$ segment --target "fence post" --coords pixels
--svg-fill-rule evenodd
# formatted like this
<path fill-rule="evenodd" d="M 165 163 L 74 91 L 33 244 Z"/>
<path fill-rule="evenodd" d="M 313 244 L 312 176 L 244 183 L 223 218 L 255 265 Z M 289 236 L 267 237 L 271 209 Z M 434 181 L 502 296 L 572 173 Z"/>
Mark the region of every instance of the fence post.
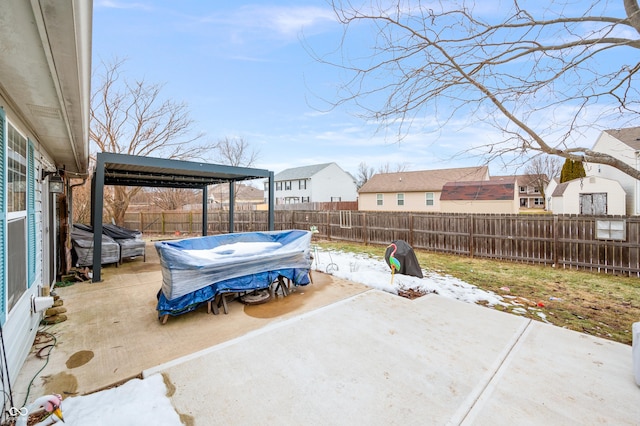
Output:
<path fill-rule="evenodd" d="M 144 232 L 145 227 L 144 229 L 143 217 L 143 213 L 141 212 L 139 212 L 139 227 L 138 229 L 142 232 Z"/>
<path fill-rule="evenodd" d="M 552 228 L 553 237 L 552 252 L 553 264 L 557 269 L 558 265 L 558 242 L 559 241 L 558 234 L 559 221 L 558 220 L 558 215 L 554 214 L 554 218 Z"/>
<path fill-rule="evenodd" d="M 327 235 L 327 239 L 330 240 L 331 240 L 331 232 L 330 215 L 328 210 L 326 213 Z"/>
<path fill-rule="evenodd" d="M 368 245 L 368 236 L 367 217 L 366 212 L 362 212 L 362 225 L 363 241 L 365 245 Z"/>
<path fill-rule="evenodd" d="M 161 212 L 161 234 L 165 234 L 165 216 L 164 212 Z"/>
<path fill-rule="evenodd" d="M 469 222 L 468 220 L 469 226 L 469 255 L 472 259 L 474 256 L 474 216 L 473 214 L 469 214 Z"/>
<path fill-rule="evenodd" d="M 413 215 L 411 214 L 409 214 L 409 245 L 413 247 Z"/>

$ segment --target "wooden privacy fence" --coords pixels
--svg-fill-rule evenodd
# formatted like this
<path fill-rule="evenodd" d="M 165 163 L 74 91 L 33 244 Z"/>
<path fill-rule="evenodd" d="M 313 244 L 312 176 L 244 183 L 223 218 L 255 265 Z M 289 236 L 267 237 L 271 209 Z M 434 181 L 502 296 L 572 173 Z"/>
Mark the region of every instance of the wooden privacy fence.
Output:
<path fill-rule="evenodd" d="M 275 230 L 318 228 L 318 237 L 323 239 L 370 244 L 386 245 L 395 240 L 404 240 L 415 248 L 467 256 L 556 266 L 560 268 L 580 269 L 607 273 L 640 276 L 640 217 L 632 216 L 530 215 L 504 215 L 346 211 L 275 211 Z M 154 234 L 201 235 L 202 212 L 159 212 L 155 213 L 133 213 L 125 215 L 126 227 Z M 266 231 L 268 227 L 268 213 L 264 211 L 235 211 L 234 228 L 236 232 Z M 228 232 L 228 211 L 208 212 L 208 235 Z"/>

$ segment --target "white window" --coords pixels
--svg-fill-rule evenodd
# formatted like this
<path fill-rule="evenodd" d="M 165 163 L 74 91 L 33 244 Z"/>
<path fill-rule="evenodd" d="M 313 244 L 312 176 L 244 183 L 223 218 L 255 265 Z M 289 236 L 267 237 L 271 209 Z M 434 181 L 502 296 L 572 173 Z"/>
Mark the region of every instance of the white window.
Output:
<path fill-rule="evenodd" d="M 378 206 L 382 206 L 383 204 L 383 194 L 376 194 L 376 205 Z"/>
<path fill-rule="evenodd" d="M 280 181 L 278 182 L 276 182 L 276 190 L 280 190 L 278 191 L 282 190 L 282 182 Z"/>
<path fill-rule="evenodd" d="M 7 312 L 9 312 L 27 288 L 27 251 L 26 247 L 27 229 L 26 195 L 27 185 L 27 139 L 23 136 L 9 123 L 7 127 L 7 220 L 7 240 L 11 242 L 11 250 L 7 250 Z"/>
<path fill-rule="evenodd" d="M 622 220 L 596 220 L 596 238 L 606 240 L 613 240 L 626 241 L 626 221 Z"/>
<path fill-rule="evenodd" d="M 544 205 L 544 198 L 535 198 L 534 200 L 534 204 L 538 206 L 540 206 Z"/>
<path fill-rule="evenodd" d="M 434 193 L 432 192 L 427 192 L 426 195 L 426 205 L 429 206 L 433 206 L 434 204 Z"/>
<path fill-rule="evenodd" d="M 303 179 L 304 180 L 299 180 L 299 188 L 300 190 L 304 190 L 306 189 L 306 185 L 307 181 Z"/>
<path fill-rule="evenodd" d="M 341 201 L 341 197 L 331 197 L 331 202 L 339 202 Z"/>
<path fill-rule="evenodd" d="M 400 206 L 404 206 L 404 193 L 398 193 L 397 196 L 397 205 Z"/>
<path fill-rule="evenodd" d="M 285 181 L 285 188 L 283 189 L 287 190 L 291 190 L 291 181 Z"/>
<path fill-rule="evenodd" d="M 27 139 L 19 133 L 14 127 L 8 124 L 7 177 L 7 209 L 8 213 L 24 211 L 26 214 L 26 187 L 27 163 L 26 159 Z"/>

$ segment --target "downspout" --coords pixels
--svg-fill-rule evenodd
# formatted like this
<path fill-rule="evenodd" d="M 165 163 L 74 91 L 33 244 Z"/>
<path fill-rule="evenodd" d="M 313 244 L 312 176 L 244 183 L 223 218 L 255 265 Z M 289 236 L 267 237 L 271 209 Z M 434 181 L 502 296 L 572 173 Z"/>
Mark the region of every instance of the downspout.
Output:
<path fill-rule="evenodd" d="M 73 229 L 73 188 L 84 184 L 89 176 L 84 175 L 82 178 L 82 183 L 72 185 L 68 185 L 66 193 L 68 194 L 67 201 L 67 208 L 68 212 L 67 221 L 67 226 L 63 241 L 58 240 L 58 243 L 62 243 L 63 247 L 57 249 L 58 254 L 65 257 L 64 263 L 68 272 L 70 266 L 69 261 L 70 259 L 68 250 L 71 230 Z M 50 289 L 50 292 L 55 289 L 56 282 L 54 282 Z M 70 177 L 68 172 L 64 172 L 67 177 L 67 182 L 69 181 Z"/>
<path fill-rule="evenodd" d="M 88 179 L 88 175 L 84 175 L 80 176 L 77 176 L 83 179 L 81 183 L 74 184 L 69 186 L 69 199 L 70 197 L 69 209 L 70 225 L 69 229 L 72 229 L 73 223 L 74 223 L 73 218 L 73 188 L 84 185 Z"/>

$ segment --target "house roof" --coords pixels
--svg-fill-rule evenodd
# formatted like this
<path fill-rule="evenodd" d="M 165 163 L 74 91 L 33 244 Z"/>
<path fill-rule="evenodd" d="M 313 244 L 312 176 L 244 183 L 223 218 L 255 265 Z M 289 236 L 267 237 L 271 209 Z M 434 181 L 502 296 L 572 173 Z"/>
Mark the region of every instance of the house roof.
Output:
<path fill-rule="evenodd" d="M 563 195 L 566 189 L 571 181 L 566 181 L 568 182 L 559 183 L 554 190 L 552 194 L 552 197 L 559 197 Z"/>
<path fill-rule="evenodd" d="M 491 201 L 514 200 L 515 196 L 515 178 L 511 181 L 506 180 L 472 181 L 450 182 L 444 184 L 440 198 L 441 201 L 459 201 L 463 200 L 467 201 Z"/>
<path fill-rule="evenodd" d="M 629 127 L 631 128 L 615 129 L 605 130 L 605 132 L 619 140 L 635 150 L 640 150 L 640 127 Z"/>
<path fill-rule="evenodd" d="M 614 180 L 609 179 L 598 176 L 589 176 L 584 178 L 576 178 L 572 180 L 558 184 L 552 193 L 552 197 L 562 197 L 569 186 L 573 184 L 580 183 L 582 189 L 582 182 L 584 179 L 585 183 L 587 179 L 591 182 L 597 181 L 601 181 L 608 182 L 609 189 L 613 190 L 616 186 L 620 187 L 619 182 Z"/>
<path fill-rule="evenodd" d="M 517 182 L 521 186 L 536 186 L 540 182 L 548 183 L 548 179 L 546 175 L 542 174 L 519 174 L 521 175 L 505 176 L 492 176 L 489 180 L 500 180 L 505 181 L 505 179 L 513 179 L 513 183 Z"/>
<path fill-rule="evenodd" d="M 516 184 L 514 183 L 519 182 L 519 176 L 511 175 L 513 176 L 492 176 L 490 177 L 490 181 L 494 182 L 511 183 Z"/>
<path fill-rule="evenodd" d="M 485 180 L 488 175 L 488 166 L 480 166 L 478 167 L 456 168 L 448 169 L 428 170 L 392 173 L 382 173 L 372 176 L 360 189 L 358 193 L 399 192 L 441 191 L 445 183 L 455 181 L 476 181 Z"/>
<path fill-rule="evenodd" d="M 244 201 L 259 200 L 263 200 L 265 191 L 252 186 L 238 183 L 235 192 L 235 196 L 236 200 Z M 218 184 L 209 188 L 208 193 L 212 195 L 216 198 L 220 197 L 223 199 L 228 199 L 229 193 L 229 184 Z"/>
<path fill-rule="evenodd" d="M 310 178 L 322 170 L 335 163 L 325 163 L 319 164 L 285 169 L 274 176 L 274 181 L 293 180 L 300 179 L 306 179 Z"/>

